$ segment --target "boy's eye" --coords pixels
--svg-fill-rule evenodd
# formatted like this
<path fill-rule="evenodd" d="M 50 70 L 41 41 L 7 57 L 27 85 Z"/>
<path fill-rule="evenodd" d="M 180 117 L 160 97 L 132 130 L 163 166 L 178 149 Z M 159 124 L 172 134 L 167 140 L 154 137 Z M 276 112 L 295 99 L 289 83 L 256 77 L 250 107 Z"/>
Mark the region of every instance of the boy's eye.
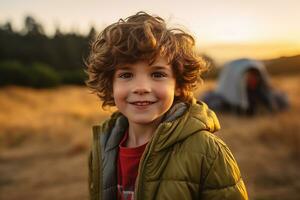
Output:
<path fill-rule="evenodd" d="M 133 74 L 128 72 L 124 73 L 119 74 L 119 76 L 118 77 L 123 79 L 127 79 L 132 78 Z"/>
<path fill-rule="evenodd" d="M 154 72 L 150 75 L 154 78 L 163 78 L 167 76 L 165 73 L 161 72 Z"/>

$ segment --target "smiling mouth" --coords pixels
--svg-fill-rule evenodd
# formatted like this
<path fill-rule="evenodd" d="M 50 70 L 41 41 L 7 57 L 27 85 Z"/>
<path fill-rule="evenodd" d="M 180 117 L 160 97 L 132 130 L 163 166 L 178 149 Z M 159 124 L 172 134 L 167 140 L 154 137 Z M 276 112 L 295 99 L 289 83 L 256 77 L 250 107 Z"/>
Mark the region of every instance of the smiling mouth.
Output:
<path fill-rule="evenodd" d="M 134 102 L 130 102 L 130 104 L 137 106 L 147 106 L 155 103 L 157 102 L 151 101 L 138 101 Z"/>

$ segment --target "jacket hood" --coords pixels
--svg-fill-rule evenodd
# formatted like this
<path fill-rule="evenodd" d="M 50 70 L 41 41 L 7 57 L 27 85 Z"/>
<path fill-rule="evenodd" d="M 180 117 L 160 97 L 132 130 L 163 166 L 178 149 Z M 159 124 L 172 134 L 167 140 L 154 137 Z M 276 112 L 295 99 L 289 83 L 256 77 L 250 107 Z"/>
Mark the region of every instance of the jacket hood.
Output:
<path fill-rule="evenodd" d="M 155 150 L 159 151 L 168 147 L 182 140 L 183 140 L 191 135 L 200 131 L 207 131 L 213 133 L 220 129 L 220 125 L 218 120 L 214 112 L 208 108 L 206 104 L 202 102 L 197 102 L 190 104 L 180 103 L 173 106 L 167 114 L 166 116 L 171 116 L 161 123 L 154 135 L 157 134 L 157 137 Z M 184 108 L 184 112 L 182 111 Z"/>
<path fill-rule="evenodd" d="M 208 108 L 206 104 L 202 102 L 197 102 L 194 100 L 192 104 L 180 103 L 174 104 L 171 108 L 165 115 L 163 120 L 158 127 L 153 135 L 152 141 L 155 140 L 154 151 L 159 151 L 168 147 L 184 139 L 197 132 L 202 131 L 208 131 L 212 133 L 217 131 L 221 128 L 218 120 L 214 112 Z M 95 126 L 94 129 L 100 129 L 101 135 L 101 143 L 104 148 L 104 152 L 114 148 L 118 146 L 123 136 L 123 133 L 127 130 L 128 126 L 128 122 L 125 116 L 118 112 L 117 112 L 112 115 L 110 119 L 106 121 L 100 126 Z"/>

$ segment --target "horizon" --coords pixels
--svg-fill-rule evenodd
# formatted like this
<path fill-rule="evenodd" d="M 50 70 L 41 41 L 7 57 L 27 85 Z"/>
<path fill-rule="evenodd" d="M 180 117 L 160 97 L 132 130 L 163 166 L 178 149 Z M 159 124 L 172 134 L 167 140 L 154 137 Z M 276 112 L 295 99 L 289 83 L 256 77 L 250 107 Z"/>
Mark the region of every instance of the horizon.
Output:
<path fill-rule="evenodd" d="M 0 25 L 10 21 L 15 31 L 20 31 L 22 27 L 25 16 L 32 16 L 39 23 L 43 25 L 46 34 L 50 36 L 54 34 L 57 27 L 61 32 L 66 33 L 73 32 L 86 35 L 93 25 L 98 32 L 104 27 L 116 21 L 121 18 L 125 18 L 141 10 L 160 16 L 165 19 L 169 26 L 182 28 L 192 34 L 196 39 L 197 48 L 220 63 L 239 57 L 249 57 L 257 59 L 269 59 L 279 57 L 296 55 L 300 54 L 300 27 L 297 25 L 300 18 L 300 12 L 296 9 L 300 7 L 300 2 L 295 0 L 290 0 L 286 1 L 280 0 L 275 2 L 271 0 L 267 0 L 263 2 L 256 0 L 244 0 L 242 3 L 236 0 L 204 2 L 206 1 L 189 0 L 175 4 L 170 0 L 162 1 L 154 0 L 150 2 L 146 1 L 130 0 L 125 2 L 121 0 L 113 0 L 108 2 L 92 0 L 72 2 L 71 0 L 55 0 L 42 2 L 37 0 L 27 0 L 27 3 L 22 5 L 20 0 L 5 0 L 0 3 Z"/>

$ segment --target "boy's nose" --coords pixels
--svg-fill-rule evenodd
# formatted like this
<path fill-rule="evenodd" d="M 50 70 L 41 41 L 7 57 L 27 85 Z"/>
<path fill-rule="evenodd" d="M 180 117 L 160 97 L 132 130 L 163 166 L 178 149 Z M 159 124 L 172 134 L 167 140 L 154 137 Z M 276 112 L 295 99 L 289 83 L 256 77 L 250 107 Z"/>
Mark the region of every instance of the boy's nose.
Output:
<path fill-rule="evenodd" d="M 145 87 L 136 87 L 133 91 L 133 93 L 141 95 L 145 94 L 150 93 L 150 89 Z"/>
<path fill-rule="evenodd" d="M 139 80 L 134 83 L 134 87 L 132 88 L 132 92 L 136 94 L 142 95 L 143 94 L 150 93 L 151 91 L 151 85 L 149 81 L 147 81 L 147 78 L 140 78 Z"/>
<path fill-rule="evenodd" d="M 147 75 L 143 74 L 144 75 L 137 75 L 132 83 L 132 92 L 135 94 L 140 94 L 138 95 L 146 94 L 151 92 L 151 86 L 152 88 L 151 84 L 152 86 L 151 80 L 148 79 Z"/>

